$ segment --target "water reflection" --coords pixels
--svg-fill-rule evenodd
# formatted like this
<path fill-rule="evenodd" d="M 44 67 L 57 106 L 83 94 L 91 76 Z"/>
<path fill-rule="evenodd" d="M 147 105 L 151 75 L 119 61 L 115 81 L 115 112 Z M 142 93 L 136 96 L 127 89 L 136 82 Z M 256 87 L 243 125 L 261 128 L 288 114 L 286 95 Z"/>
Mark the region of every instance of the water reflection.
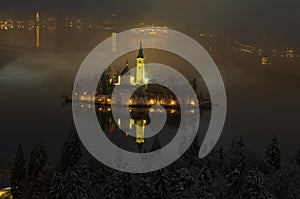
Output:
<path fill-rule="evenodd" d="M 181 109 L 166 109 L 154 107 L 148 108 L 120 107 L 116 110 L 120 112 L 120 118 L 113 118 L 112 110 L 110 106 L 96 106 L 92 104 L 81 104 L 80 107 L 84 109 L 95 109 L 99 123 L 109 140 L 117 146 L 125 150 L 133 152 L 145 153 L 153 151 L 161 148 L 165 146 L 173 139 L 176 134 L 180 124 L 181 120 L 187 121 L 189 125 L 188 129 L 194 129 L 198 121 L 193 121 L 188 118 L 180 118 L 181 113 Z M 165 114 L 166 110 L 167 116 L 166 123 L 160 131 L 158 130 L 159 133 L 151 137 L 146 136 L 145 131 L 145 126 L 149 125 L 151 121 L 149 114 Z M 200 130 L 198 133 L 200 135 L 200 141 L 202 136 L 205 132 L 208 124 L 207 120 L 210 116 L 207 111 L 201 111 L 201 121 L 204 116 L 206 121 L 200 123 Z M 123 113 L 125 116 L 124 109 L 130 113 L 131 118 L 122 117 Z M 190 115 L 194 114 L 194 109 L 184 110 Z M 134 132 L 136 136 L 131 136 L 128 132 Z"/>

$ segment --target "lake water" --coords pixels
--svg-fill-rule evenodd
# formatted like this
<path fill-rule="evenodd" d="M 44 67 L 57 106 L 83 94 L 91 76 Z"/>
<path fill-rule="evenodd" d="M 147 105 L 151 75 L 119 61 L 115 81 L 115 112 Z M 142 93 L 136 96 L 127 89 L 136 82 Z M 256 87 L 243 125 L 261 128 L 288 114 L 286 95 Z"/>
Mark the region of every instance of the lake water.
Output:
<path fill-rule="evenodd" d="M 72 125 L 72 114 L 70 105 L 63 105 L 62 95 L 71 91 L 75 75 L 81 63 L 87 54 L 87 51 L 58 50 L 54 51 L 48 50 L 23 51 L 19 52 L 4 50 L 1 54 L 3 58 L 0 67 L 0 112 L 0 154 L 8 158 L 12 157 L 17 148 L 17 144 L 22 144 L 26 154 L 28 155 L 34 142 L 42 139 L 47 146 L 50 157 L 58 157 L 61 147 Z M 274 65 L 265 67 L 246 62 L 238 63 L 232 61 L 227 57 L 222 57 L 223 53 L 220 51 L 216 61 L 224 80 L 228 99 L 228 109 L 226 123 L 218 145 L 228 147 L 233 139 L 243 138 L 246 144 L 262 155 L 273 134 L 278 136 L 283 158 L 287 160 L 294 156 L 300 143 L 299 123 L 300 113 L 300 74 L 298 65 Z M 124 137 L 124 135 L 111 129 L 112 124 L 104 124 L 111 134 L 107 135 L 121 147 L 130 146 L 130 150 L 138 150 L 133 139 Z M 169 121 L 162 143 L 168 143 L 168 138 L 172 137 L 177 121 Z M 203 119 L 202 134 L 205 130 L 209 122 L 209 112 L 203 112 Z M 143 150 L 148 150 L 150 145 L 145 144 Z M 107 116 L 106 120 L 111 117 Z"/>

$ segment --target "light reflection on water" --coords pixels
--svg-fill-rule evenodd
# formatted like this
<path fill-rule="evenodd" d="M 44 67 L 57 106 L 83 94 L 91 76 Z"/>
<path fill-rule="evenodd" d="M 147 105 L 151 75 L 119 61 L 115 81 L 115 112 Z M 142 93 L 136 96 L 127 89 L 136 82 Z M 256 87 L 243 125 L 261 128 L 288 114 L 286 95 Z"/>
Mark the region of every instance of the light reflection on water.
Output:
<path fill-rule="evenodd" d="M 96 109 L 98 120 L 103 130 L 108 138 L 112 142 L 117 146 L 128 151 L 135 152 L 150 152 L 155 149 L 163 147 L 169 143 L 173 139 L 176 134 L 181 120 L 187 120 L 190 128 L 194 127 L 198 121 L 192 121 L 188 118 L 180 118 L 180 113 L 181 113 L 179 109 L 166 109 L 167 117 L 166 122 L 162 130 L 154 136 L 148 138 L 144 138 L 144 127 L 150 123 L 151 121 L 149 116 L 149 112 L 154 112 L 157 114 L 163 114 L 165 110 L 162 108 L 129 108 L 126 110 L 130 112 L 131 118 L 113 118 L 112 112 L 109 106 L 95 106 L 91 104 L 80 104 L 81 108 L 86 109 Z M 209 123 L 210 115 L 210 111 L 201 111 L 201 118 L 199 130 L 198 134 L 200 139 L 205 135 L 207 127 Z M 128 135 L 127 130 L 132 131 L 136 133 L 135 137 Z M 183 110 L 190 114 L 195 114 L 192 108 L 187 110 Z M 124 108 L 120 108 L 120 112 L 124 110 Z M 158 142 L 160 147 L 157 148 Z M 119 129 L 122 128 L 123 130 Z"/>

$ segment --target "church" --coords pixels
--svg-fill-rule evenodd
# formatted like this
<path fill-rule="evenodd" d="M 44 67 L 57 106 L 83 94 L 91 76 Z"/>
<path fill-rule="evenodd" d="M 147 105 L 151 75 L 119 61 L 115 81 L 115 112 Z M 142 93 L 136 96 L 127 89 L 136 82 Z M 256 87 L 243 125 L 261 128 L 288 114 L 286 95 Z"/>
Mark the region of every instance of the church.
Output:
<path fill-rule="evenodd" d="M 135 75 L 127 72 L 130 70 L 129 67 L 128 61 L 126 61 L 126 66 L 118 76 L 118 78 L 117 82 L 114 83 L 114 85 L 142 85 L 146 83 L 145 72 L 145 58 L 143 53 L 142 42 L 140 42 L 140 46 L 138 54 L 136 60 L 136 73 Z"/>

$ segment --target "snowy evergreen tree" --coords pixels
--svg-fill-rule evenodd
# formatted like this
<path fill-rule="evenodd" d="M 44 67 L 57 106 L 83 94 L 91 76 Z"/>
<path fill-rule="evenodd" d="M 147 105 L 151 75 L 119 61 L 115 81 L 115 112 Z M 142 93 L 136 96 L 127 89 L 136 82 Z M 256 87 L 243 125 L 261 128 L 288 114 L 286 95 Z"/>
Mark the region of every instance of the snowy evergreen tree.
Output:
<path fill-rule="evenodd" d="M 233 170 L 237 168 L 240 172 L 245 173 L 248 167 L 248 165 L 247 167 L 248 162 L 246 158 L 246 147 L 243 140 L 241 139 L 237 142 L 233 142 L 233 143 L 230 150 L 229 154 L 230 162 L 230 166 L 231 170 Z"/>
<path fill-rule="evenodd" d="M 214 182 L 215 178 L 215 173 L 212 168 L 203 167 L 199 173 L 199 174 L 197 177 L 196 186 L 196 190 L 198 198 L 215 198 L 214 194 L 215 192 Z"/>
<path fill-rule="evenodd" d="M 41 170 L 42 170 L 45 165 L 47 161 L 47 154 L 45 146 L 41 142 L 39 143 L 34 145 L 34 146 L 31 153 L 28 165 L 28 175 L 29 181 L 31 181 L 36 178 L 36 177 Z"/>
<path fill-rule="evenodd" d="M 81 146 L 81 142 L 77 133 L 75 130 L 71 130 L 69 134 L 67 139 L 64 144 L 62 149 L 61 160 L 61 167 L 62 171 L 64 171 L 68 169 L 70 167 L 72 167 L 78 164 L 82 155 Z"/>
<path fill-rule="evenodd" d="M 89 179 L 85 179 L 87 177 L 85 172 L 83 172 L 83 168 L 77 166 L 75 167 L 69 167 L 65 172 L 63 179 L 63 199 L 88 199 L 89 197 L 89 189 L 90 191 L 89 183 Z M 59 191 L 59 189 L 56 190 Z"/>
<path fill-rule="evenodd" d="M 53 169 L 51 164 L 46 164 L 38 174 L 35 179 L 31 182 L 30 182 L 29 186 L 27 186 L 25 194 L 23 196 L 26 198 L 36 199 L 45 198 L 49 198 L 49 191 L 50 193 L 49 185 L 50 185 L 53 174 Z"/>
<path fill-rule="evenodd" d="M 272 175 L 267 177 L 265 181 L 266 181 L 266 187 L 269 191 L 271 193 L 281 199 L 287 198 L 289 191 L 289 182 L 288 177 L 285 173 L 280 170 L 277 171 L 277 172 Z"/>
<path fill-rule="evenodd" d="M 192 189 L 195 183 L 195 178 L 193 175 L 193 170 L 192 172 L 191 168 L 186 168 L 178 167 L 180 168 L 175 168 L 170 171 L 169 179 L 170 187 L 172 193 L 172 197 L 181 198 L 183 198 L 187 193 L 191 192 Z"/>
<path fill-rule="evenodd" d="M 107 185 L 108 181 L 108 179 L 107 179 L 110 174 L 110 168 L 109 168 L 101 163 L 97 160 L 93 158 L 88 161 L 88 167 L 90 179 L 90 183 L 92 184 L 92 191 L 96 198 L 98 198 L 102 197 L 104 191 L 104 187 Z"/>
<path fill-rule="evenodd" d="M 274 135 L 271 143 L 267 148 L 267 149 L 265 153 L 265 160 L 275 169 L 273 170 L 277 170 L 281 168 L 281 154 L 279 146 L 277 137 Z"/>
<path fill-rule="evenodd" d="M 146 173 L 147 174 L 143 173 L 145 174 L 139 174 L 138 177 L 138 181 L 136 186 L 137 188 L 135 196 L 135 198 L 143 199 L 154 198 L 154 194 L 153 179 L 150 174 Z"/>
<path fill-rule="evenodd" d="M 104 198 L 112 199 L 119 198 L 132 198 L 131 181 L 130 175 L 128 173 L 124 173 L 119 171 L 113 170 L 111 170 L 111 171 L 107 185 L 105 186 L 104 193 Z"/>
<path fill-rule="evenodd" d="M 226 180 L 227 184 L 225 185 L 226 187 L 226 191 L 228 199 L 229 198 L 237 198 L 240 194 L 242 190 L 243 178 L 243 177 L 240 171 L 236 168 L 234 170 L 230 171 L 230 173 L 226 176 Z"/>
<path fill-rule="evenodd" d="M 262 173 L 256 169 L 251 169 L 246 179 L 245 184 L 244 184 L 242 193 L 240 198 L 243 199 L 268 199 L 272 198 L 272 196 L 266 189 L 264 185 L 264 181 Z"/>
<path fill-rule="evenodd" d="M 14 161 L 11 173 L 11 190 L 14 197 L 18 197 L 21 196 L 24 188 L 25 178 L 25 160 L 23 151 L 21 145 L 19 145 L 17 151 L 15 155 Z"/>
<path fill-rule="evenodd" d="M 50 195 L 52 199 L 63 199 L 63 193 L 64 189 L 63 184 L 63 174 L 58 171 L 57 170 L 54 174 L 50 184 L 50 190 L 49 195 Z"/>
<path fill-rule="evenodd" d="M 153 181 L 154 179 L 154 198 L 160 198 L 162 199 L 169 198 L 171 193 L 170 192 L 170 185 L 168 171 L 167 169 L 162 169 L 157 171 L 156 171 L 154 175 L 155 175 Z"/>

